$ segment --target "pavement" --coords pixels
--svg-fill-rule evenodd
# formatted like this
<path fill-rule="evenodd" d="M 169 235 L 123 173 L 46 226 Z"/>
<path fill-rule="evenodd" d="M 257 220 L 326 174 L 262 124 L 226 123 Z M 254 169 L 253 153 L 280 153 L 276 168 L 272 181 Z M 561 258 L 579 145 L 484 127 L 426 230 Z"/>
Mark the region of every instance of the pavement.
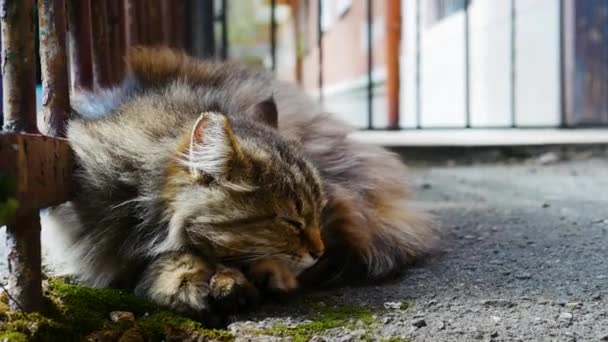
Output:
<path fill-rule="evenodd" d="M 397 340 L 428 341 L 608 341 L 608 158 L 581 158 L 565 161 L 548 155 L 535 160 L 519 163 L 497 163 L 477 165 L 412 166 L 409 177 L 417 196 L 417 205 L 432 212 L 441 224 L 445 237 L 445 248 L 442 254 L 417 267 L 406 271 L 402 277 L 381 285 L 362 287 L 348 287 L 307 295 L 315 301 L 312 311 L 327 306 L 352 310 L 352 317 L 339 327 L 320 332 L 305 301 L 265 305 L 255 312 L 238 317 L 229 327 L 239 340 L 280 340 L 276 331 L 300 332 L 296 327 L 303 326 L 314 330 L 287 340 L 297 340 L 304 336 L 315 341 Z M 0 274 L 6 274 L 4 256 L 0 256 Z M 365 308 L 364 316 L 357 308 Z"/>

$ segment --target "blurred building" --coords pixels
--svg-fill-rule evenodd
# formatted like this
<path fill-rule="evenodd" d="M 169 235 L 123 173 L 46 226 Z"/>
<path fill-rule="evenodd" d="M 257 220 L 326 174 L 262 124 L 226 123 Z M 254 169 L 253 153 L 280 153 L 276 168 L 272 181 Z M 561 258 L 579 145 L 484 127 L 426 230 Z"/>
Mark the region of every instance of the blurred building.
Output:
<path fill-rule="evenodd" d="M 531 127 L 597 126 L 608 124 L 608 2 L 603 0 L 400 0 L 401 27 L 399 57 L 399 128 Z M 283 27 L 292 26 L 297 30 L 283 39 L 297 39 L 295 60 L 290 64 L 302 85 L 314 95 L 319 95 L 319 74 L 321 74 L 323 100 L 328 108 L 357 126 L 368 127 L 368 88 L 371 79 L 372 88 L 371 127 L 386 128 L 388 124 L 386 83 L 387 75 L 387 18 L 390 14 L 389 1 L 341 0 L 291 0 L 292 15 L 283 22 Z M 371 47 L 372 69 L 368 68 L 368 28 L 371 28 L 372 43 Z M 370 22 L 368 18 L 368 2 L 372 4 Z M 320 47 L 322 51 L 322 63 L 318 62 Z M 323 38 L 319 46 L 319 32 Z"/>

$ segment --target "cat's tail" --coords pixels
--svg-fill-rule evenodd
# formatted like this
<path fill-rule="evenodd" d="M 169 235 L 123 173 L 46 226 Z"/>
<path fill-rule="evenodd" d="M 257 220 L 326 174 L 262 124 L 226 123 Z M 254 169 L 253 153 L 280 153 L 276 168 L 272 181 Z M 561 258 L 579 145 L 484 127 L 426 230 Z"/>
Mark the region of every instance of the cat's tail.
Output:
<path fill-rule="evenodd" d="M 326 284 L 359 281 L 373 281 L 382 279 L 404 270 L 408 265 L 430 256 L 439 250 L 440 240 L 436 223 L 423 211 L 413 207 L 408 189 L 406 169 L 397 156 L 379 147 L 366 145 L 352 141 L 345 137 L 335 136 L 324 141 L 324 148 L 317 144 L 312 150 L 321 174 L 325 175 L 328 202 L 323 214 L 323 233 L 326 244 L 326 253 L 317 265 L 302 275 L 302 281 L 311 284 Z"/>

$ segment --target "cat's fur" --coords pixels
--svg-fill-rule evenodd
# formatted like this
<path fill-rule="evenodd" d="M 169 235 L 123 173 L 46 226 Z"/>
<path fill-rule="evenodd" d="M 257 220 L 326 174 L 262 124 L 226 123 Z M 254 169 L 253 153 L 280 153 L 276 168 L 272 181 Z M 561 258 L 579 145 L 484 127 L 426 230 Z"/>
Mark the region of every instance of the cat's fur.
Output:
<path fill-rule="evenodd" d="M 411 208 L 404 167 L 395 155 L 383 149 L 353 141 L 349 138 L 350 128 L 327 113 L 296 87 L 274 80 L 265 72 L 249 70 L 235 64 L 218 64 L 202 62 L 170 50 L 134 48 L 128 54 L 130 74 L 122 86 L 114 89 L 81 94 L 72 101 L 79 118 L 71 119 L 67 134 L 77 160 L 75 199 L 71 202 L 51 211 L 45 220 L 44 235 L 54 241 L 61 240 L 65 247 L 51 246 L 52 259 L 76 261 L 74 270 L 82 281 L 97 286 L 121 285 L 135 287 L 136 291 L 160 303 L 182 310 L 206 310 L 208 296 L 218 299 L 235 288 L 252 290 L 240 269 L 252 278 L 264 273 L 275 289 L 289 290 L 301 283 L 311 285 L 346 280 L 375 280 L 391 274 L 432 250 L 437 242 L 436 232 L 424 214 Z M 63 259 L 57 256 L 57 251 L 66 252 Z M 219 274 L 232 274 L 228 281 Z"/>

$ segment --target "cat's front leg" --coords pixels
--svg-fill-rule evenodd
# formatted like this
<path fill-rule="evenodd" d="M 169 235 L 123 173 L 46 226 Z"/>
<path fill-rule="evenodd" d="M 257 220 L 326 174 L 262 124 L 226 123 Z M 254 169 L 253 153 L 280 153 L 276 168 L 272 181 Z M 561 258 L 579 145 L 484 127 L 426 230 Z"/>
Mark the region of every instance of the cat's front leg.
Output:
<path fill-rule="evenodd" d="M 208 323 L 213 324 L 213 317 L 211 313 L 208 298 L 210 290 L 209 283 L 215 271 L 215 267 L 199 256 L 189 252 L 171 252 L 162 254 L 148 264 L 142 276 L 135 289 L 135 293 L 161 305 L 183 313 L 197 315 Z"/>

